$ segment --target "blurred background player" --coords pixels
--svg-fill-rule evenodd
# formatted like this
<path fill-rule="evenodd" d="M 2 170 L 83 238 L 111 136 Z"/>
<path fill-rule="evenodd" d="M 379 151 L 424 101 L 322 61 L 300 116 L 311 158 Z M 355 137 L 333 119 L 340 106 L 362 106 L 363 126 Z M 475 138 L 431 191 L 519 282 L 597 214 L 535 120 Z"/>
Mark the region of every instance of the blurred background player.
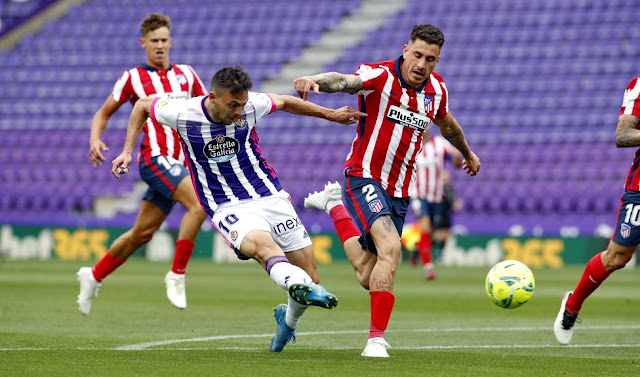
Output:
<path fill-rule="evenodd" d="M 576 320 L 583 303 L 613 272 L 624 267 L 632 258 L 640 242 L 640 149 L 638 149 L 626 179 L 614 231 L 607 249 L 597 254 L 589 261 L 579 282 L 574 291 L 568 291 L 564 294 L 558 314 L 554 323 L 554 331 L 557 341 L 561 344 L 565 345 L 571 342 Z M 640 147 L 640 131 L 638 127 L 640 123 L 640 77 L 635 77 L 626 88 L 615 134 L 615 143 L 618 148 Z"/>
<path fill-rule="evenodd" d="M 359 95 L 359 106 L 369 114 L 366 118 L 361 118 L 357 130 L 357 134 L 345 164 L 345 191 L 346 211 L 340 199 L 339 184 L 328 184 L 322 192 L 311 194 L 305 201 L 305 207 L 323 209 L 331 216 L 361 285 L 371 292 L 371 320 L 369 338 L 361 356 L 368 357 L 388 357 L 384 335 L 394 304 L 393 288 L 396 269 L 401 257 L 401 244 L 400 237 L 409 203 L 409 191 L 417 154 L 420 149 L 424 132 L 433 120 L 439 126 L 441 134 L 459 150 L 465 158 L 464 169 L 472 176 L 480 169 L 480 160 L 469 148 L 461 127 L 449 111 L 447 89 L 441 76 L 433 72 L 439 60 L 444 37 L 440 29 L 427 23 L 414 26 L 401 57 L 373 64 L 363 64 L 355 74 L 347 75 L 331 72 L 294 79 L 294 88 L 303 99 L 307 99 L 309 92 L 345 92 Z M 351 239 L 357 236 L 361 245 L 356 245 Z M 356 223 L 360 231 L 356 230 L 352 220 Z"/>
<path fill-rule="evenodd" d="M 141 145 L 138 163 L 141 178 L 150 186 L 143 198 L 138 215 L 133 227 L 115 240 L 105 255 L 93 268 L 83 266 L 77 274 L 80 285 L 78 300 L 79 309 L 84 315 L 89 315 L 93 297 L 97 295 L 102 280 L 117 268 L 140 247 L 149 241 L 171 211 L 176 201 L 184 205 L 187 209 L 180 226 L 172 268 L 165 276 L 167 297 L 174 306 L 181 309 L 186 308 L 185 278 L 186 266 L 194 247 L 194 242 L 206 215 L 200 206 L 187 170 L 184 165 L 185 157 L 176 131 L 147 118 L 144 128 L 145 136 Z M 155 94 L 163 94 L 173 98 L 188 98 L 205 94 L 204 86 L 194 70 L 188 65 L 170 63 L 169 56 L 172 40 L 170 36 L 171 22 L 168 16 L 152 12 L 142 22 L 140 44 L 147 54 L 147 62 L 124 73 L 116 83 L 112 92 L 94 116 L 91 127 L 90 156 L 94 166 L 101 165 L 105 159 L 102 152 L 108 150 L 101 137 L 111 116 L 126 102 L 134 103 L 140 99 Z"/>
<path fill-rule="evenodd" d="M 253 259 L 260 263 L 277 285 L 289 292 L 288 305 L 282 304 L 275 307 L 276 333 L 270 348 L 272 352 L 281 352 L 294 335 L 299 319 L 310 304 L 330 309 L 337 305 L 337 298 L 320 285 L 310 238 L 291 203 L 289 194 L 283 190 L 273 168 L 262 155 L 255 127 L 261 117 L 279 110 L 294 114 L 313 116 L 346 124 L 356 123 L 359 116 L 367 115 L 347 106 L 337 110 L 329 109 L 289 96 L 250 92 L 252 85 L 249 75 L 240 67 L 225 67 L 216 72 L 211 81 L 211 92 L 206 96 L 190 99 L 145 98 L 136 103 L 129 122 L 126 142 L 122 153 L 112 163 L 112 172 L 117 178 L 119 169 L 127 169 L 131 159 L 131 154 L 144 120 L 149 117 L 177 131 L 188 152 L 187 159 L 193 181 L 202 205 L 211 217 L 214 226 L 233 248 L 240 259 Z"/>
<path fill-rule="evenodd" d="M 430 280 L 436 277 L 432 255 L 433 247 L 432 237 L 435 242 L 435 229 L 448 229 L 443 232 L 438 232 L 438 242 L 440 247 L 448 235 L 449 225 L 444 223 L 448 220 L 448 206 L 446 194 L 446 180 L 448 176 L 444 163 L 448 160 L 457 168 L 461 168 L 463 159 L 457 149 L 441 136 L 424 135 L 421 151 L 417 154 L 415 162 L 416 172 L 411 194 L 412 198 L 412 206 L 421 235 L 419 240 L 416 244 L 416 254 L 420 255 L 426 279 Z"/>

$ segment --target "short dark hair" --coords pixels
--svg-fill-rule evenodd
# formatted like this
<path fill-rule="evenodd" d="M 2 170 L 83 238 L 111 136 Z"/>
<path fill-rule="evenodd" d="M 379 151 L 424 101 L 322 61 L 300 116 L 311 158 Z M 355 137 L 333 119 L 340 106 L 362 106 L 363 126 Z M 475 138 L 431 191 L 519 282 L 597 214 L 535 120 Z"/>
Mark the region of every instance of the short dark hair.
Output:
<path fill-rule="evenodd" d="M 422 40 L 428 44 L 437 44 L 441 49 L 445 41 L 444 36 L 441 30 L 437 27 L 433 25 L 429 24 L 419 24 L 415 25 L 411 33 L 410 42 L 414 42 L 417 38 L 418 39 Z"/>
<path fill-rule="evenodd" d="M 163 14 L 159 13 L 150 13 L 145 17 L 141 23 L 140 28 L 142 37 L 144 37 L 147 33 L 158 29 L 162 27 L 165 27 L 170 30 L 171 28 L 171 22 L 169 17 Z"/>
<path fill-rule="evenodd" d="M 236 66 L 234 67 L 226 67 L 222 68 L 215 73 L 211 81 L 211 90 L 216 92 L 220 89 L 227 89 L 234 95 L 238 95 L 245 91 L 247 91 L 251 89 L 253 85 L 249 74 L 240 66 Z"/>

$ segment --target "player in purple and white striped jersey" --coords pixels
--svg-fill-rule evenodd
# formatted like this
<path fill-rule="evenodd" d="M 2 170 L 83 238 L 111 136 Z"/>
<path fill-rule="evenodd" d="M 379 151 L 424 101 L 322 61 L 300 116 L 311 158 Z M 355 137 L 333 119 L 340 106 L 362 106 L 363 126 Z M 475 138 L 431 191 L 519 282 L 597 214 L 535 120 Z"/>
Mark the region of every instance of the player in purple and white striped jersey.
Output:
<path fill-rule="evenodd" d="M 213 76 L 209 95 L 190 99 L 148 98 L 138 100 L 130 117 L 126 141 L 121 155 L 112 161 L 112 173 L 119 178 L 119 171 L 128 168 L 135 142 L 147 117 L 172 128 L 179 134 L 195 189 L 202 206 L 212 218 L 212 223 L 233 248 L 240 259 L 254 259 L 262 265 L 275 283 L 289 292 L 288 305 L 280 304 L 275 310 L 277 329 L 270 348 L 272 352 L 280 352 L 293 336 L 299 319 L 309 305 L 333 309 L 337 304 L 337 298 L 320 285 L 310 239 L 289 199 L 289 194 L 283 190 L 273 169 L 262 155 L 255 127 L 260 118 L 279 109 L 293 114 L 313 116 L 347 124 L 355 123 L 363 113 L 348 107 L 335 110 L 322 107 L 291 96 L 250 92 L 252 84 L 248 74 L 240 67 L 225 67 Z"/>

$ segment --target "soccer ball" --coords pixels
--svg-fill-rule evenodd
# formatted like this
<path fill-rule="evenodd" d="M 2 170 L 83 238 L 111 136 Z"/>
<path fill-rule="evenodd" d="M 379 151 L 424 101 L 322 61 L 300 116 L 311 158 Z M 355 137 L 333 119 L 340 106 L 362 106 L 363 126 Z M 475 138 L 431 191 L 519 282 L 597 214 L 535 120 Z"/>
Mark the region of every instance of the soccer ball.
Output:
<path fill-rule="evenodd" d="M 535 285 L 534 277 L 531 271 L 525 264 L 515 260 L 505 260 L 497 264 L 491 269 L 487 275 L 485 283 L 486 292 L 490 299 L 498 306 L 502 308 L 511 309 L 517 308 L 527 302 L 531 297 L 534 291 Z"/>

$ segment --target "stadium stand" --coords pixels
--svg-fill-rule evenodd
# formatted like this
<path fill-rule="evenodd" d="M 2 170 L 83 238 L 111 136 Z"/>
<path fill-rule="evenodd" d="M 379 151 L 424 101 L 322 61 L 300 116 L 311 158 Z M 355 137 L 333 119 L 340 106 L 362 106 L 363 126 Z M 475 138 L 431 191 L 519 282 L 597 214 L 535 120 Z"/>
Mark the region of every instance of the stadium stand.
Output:
<path fill-rule="evenodd" d="M 348 49 L 339 60 L 324 67 L 324 71 L 355 72 L 359 64 L 398 57 L 414 23 L 434 23 L 442 28 L 447 39 L 437 70 L 447 82 L 454 116 L 459 120 L 483 164 L 480 174 L 473 178 L 457 173 L 453 176 L 454 187 L 465 202 L 465 209 L 454 218 L 470 232 L 505 234 L 517 223 L 529 234 L 540 226 L 545 234 L 558 234 L 562 227 L 572 226 L 589 235 L 600 225 L 612 223 L 633 151 L 616 149 L 612 140 L 623 91 L 632 77 L 639 75 L 634 66 L 640 52 L 640 31 L 634 25 L 640 14 L 640 8 L 628 1 L 608 0 L 527 1 L 523 0 L 436 0 L 428 2 L 409 0 L 405 9 L 389 16 L 386 25 L 369 33 L 361 43 Z M 205 81 L 221 66 L 241 64 L 250 72 L 258 90 L 263 80 L 276 76 L 284 63 L 291 61 L 361 4 L 360 0 L 309 2 L 252 1 L 211 3 L 206 1 L 156 0 L 153 9 L 138 2 L 90 0 L 72 8 L 65 17 L 48 22 L 39 34 L 25 37 L 14 50 L 1 52 L 0 148 L 0 222 L 14 224 L 92 226 L 129 225 L 135 214 L 121 213 L 110 219 L 96 218 L 92 208 L 97 197 L 122 195 L 132 190 L 138 173 L 117 181 L 110 176 L 108 166 L 92 168 L 88 158 L 89 123 L 120 73 L 145 57 L 136 40 L 139 21 L 150 11 L 164 12 L 172 16 L 173 60 L 191 64 Z M 309 190 L 319 189 L 328 180 L 340 180 L 343 162 L 356 131 L 351 128 L 315 119 L 276 114 L 263 120 L 258 131 L 265 156 L 274 166 L 306 225 L 313 231 L 332 231 L 331 218 L 302 208 L 302 200 Z M 111 120 L 105 138 L 111 149 L 107 158 L 114 158 L 123 143 L 128 111 L 119 111 Z M 356 106 L 356 98 L 345 94 L 323 95 L 311 99 L 327 107 Z M 183 213 L 179 210 L 168 218 L 169 227 L 176 227 Z"/>

